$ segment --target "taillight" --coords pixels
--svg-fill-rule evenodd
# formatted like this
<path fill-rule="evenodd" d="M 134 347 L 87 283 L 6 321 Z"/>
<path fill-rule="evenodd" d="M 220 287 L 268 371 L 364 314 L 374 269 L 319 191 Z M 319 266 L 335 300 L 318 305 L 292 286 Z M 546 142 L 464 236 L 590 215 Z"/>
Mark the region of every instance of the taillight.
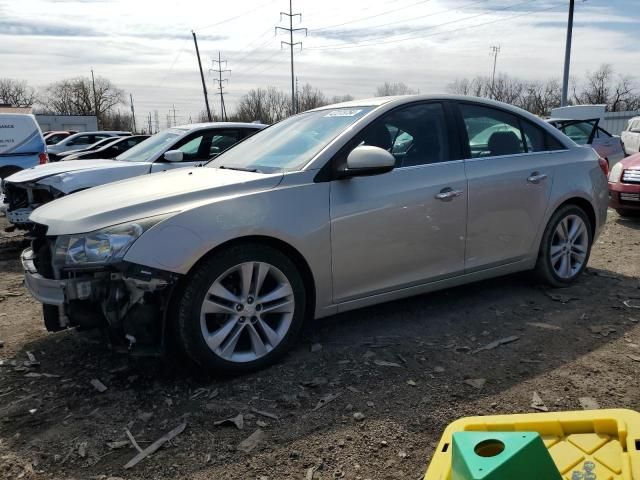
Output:
<path fill-rule="evenodd" d="M 600 157 L 598 161 L 601 169 L 605 175 L 607 177 L 608 177 L 609 171 L 609 165 L 608 161 L 604 158 Z"/>
<path fill-rule="evenodd" d="M 47 153 L 40 153 L 39 156 L 39 164 L 45 164 L 49 161 Z"/>

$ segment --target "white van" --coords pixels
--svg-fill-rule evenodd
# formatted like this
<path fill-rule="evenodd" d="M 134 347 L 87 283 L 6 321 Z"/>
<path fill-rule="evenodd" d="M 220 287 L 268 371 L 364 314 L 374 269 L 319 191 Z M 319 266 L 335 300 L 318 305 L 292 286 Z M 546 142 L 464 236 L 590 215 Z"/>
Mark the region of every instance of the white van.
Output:
<path fill-rule="evenodd" d="M 6 114 L 0 113 L 0 179 L 5 178 L 21 170 L 41 164 L 47 163 L 48 158 L 45 144 L 41 130 L 34 116 L 29 114 Z"/>

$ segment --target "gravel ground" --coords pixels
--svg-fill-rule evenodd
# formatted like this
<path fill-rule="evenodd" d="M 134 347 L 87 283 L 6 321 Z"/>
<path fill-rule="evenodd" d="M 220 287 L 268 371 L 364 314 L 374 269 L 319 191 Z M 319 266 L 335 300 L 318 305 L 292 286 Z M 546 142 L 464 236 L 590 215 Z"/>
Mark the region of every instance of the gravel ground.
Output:
<path fill-rule="evenodd" d="M 74 332 L 46 333 L 41 322 L 40 306 L 24 291 L 17 251 L 21 238 L 0 238 L 0 407 L 0 477 L 55 479 L 332 479 L 420 479 L 445 425 L 462 416 L 532 412 L 532 394 L 536 391 L 550 411 L 580 409 L 585 396 L 603 407 L 639 408 L 640 397 L 640 310 L 624 305 L 640 306 L 640 221 L 624 220 L 611 213 L 606 230 L 594 247 L 589 270 L 574 287 L 550 291 L 532 281 L 528 274 L 515 275 L 338 315 L 310 326 L 298 347 L 283 362 L 267 370 L 240 378 L 223 380 L 203 375 L 187 363 L 175 358 L 160 360 L 134 358 L 111 353 L 100 335 Z M 128 470 L 123 467 L 138 453 L 126 438 L 129 431 L 143 450 L 171 430 L 186 423 L 186 428 L 155 453 Z M 478 348 L 507 337 L 518 337 L 513 342 L 477 352 Z M 99 380 L 107 389 L 100 393 L 91 380 Z M 216 423 L 234 417 L 236 422 Z"/>

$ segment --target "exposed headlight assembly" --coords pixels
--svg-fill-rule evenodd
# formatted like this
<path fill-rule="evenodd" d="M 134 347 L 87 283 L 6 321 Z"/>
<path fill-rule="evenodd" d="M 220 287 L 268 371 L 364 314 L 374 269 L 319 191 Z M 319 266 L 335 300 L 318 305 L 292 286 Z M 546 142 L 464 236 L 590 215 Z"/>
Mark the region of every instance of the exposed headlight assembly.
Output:
<path fill-rule="evenodd" d="M 113 226 L 92 232 L 81 234 L 64 235 L 57 238 L 54 253 L 53 263 L 58 266 L 94 266 L 110 264 L 122 260 L 130 246 L 141 236 L 143 232 L 168 217 L 163 215 L 137 221 Z"/>
<path fill-rule="evenodd" d="M 609 179 L 612 183 L 616 183 L 620 181 L 620 178 L 624 168 L 622 163 L 618 161 L 612 168 L 609 175 Z"/>

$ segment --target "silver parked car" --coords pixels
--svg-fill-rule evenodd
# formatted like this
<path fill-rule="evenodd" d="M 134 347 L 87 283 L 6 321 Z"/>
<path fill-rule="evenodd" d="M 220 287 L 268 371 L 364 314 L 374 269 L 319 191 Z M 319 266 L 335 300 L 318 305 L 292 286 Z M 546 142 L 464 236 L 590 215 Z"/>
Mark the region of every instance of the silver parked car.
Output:
<path fill-rule="evenodd" d="M 113 342 L 123 348 L 160 350 L 171 335 L 200 366 L 227 373 L 239 373 L 270 364 L 292 346 L 305 318 L 317 317 L 532 268 L 549 284 L 562 287 L 574 281 L 586 267 L 592 245 L 606 220 L 608 190 L 602 162 L 592 148 L 579 146 L 554 128 L 527 112 L 501 103 L 467 97 L 419 95 L 362 100 L 320 108 L 291 117 L 260 132 L 217 157 L 204 167 L 163 172 L 94 188 L 47 203 L 32 213 L 34 244 L 22 254 L 27 288 L 44 304 L 45 324 L 50 331 L 73 326 L 107 328 Z"/>

